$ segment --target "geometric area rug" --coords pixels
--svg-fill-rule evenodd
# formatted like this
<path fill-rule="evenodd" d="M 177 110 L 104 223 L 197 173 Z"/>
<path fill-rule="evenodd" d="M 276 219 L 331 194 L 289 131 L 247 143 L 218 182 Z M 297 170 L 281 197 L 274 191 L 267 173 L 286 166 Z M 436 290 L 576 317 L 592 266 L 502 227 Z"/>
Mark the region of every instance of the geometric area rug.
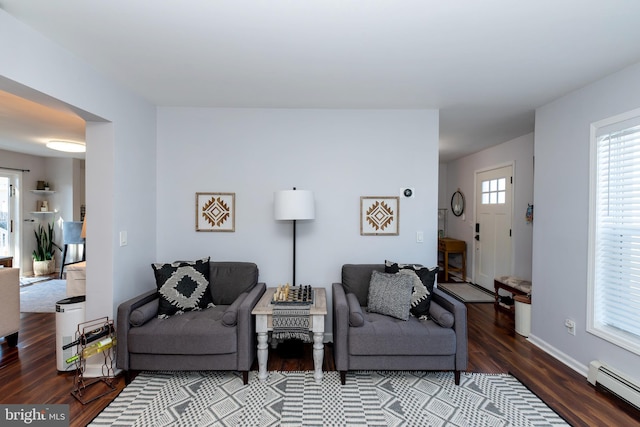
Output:
<path fill-rule="evenodd" d="M 133 426 L 362 426 L 568 426 L 566 422 L 511 375 L 503 374 L 462 373 L 460 386 L 455 386 L 452 372 L 356 371 L 348 372 L 346 386 L 341 386 L 338 371 L 325 372 L 322 384 L 316 384 L 312 371 L 298 372 L 269 372 L 269 380 L 263 383 L 258 380 L 256 371 L 250 372 L 248 385 L 244 386 L 237 372 L 207 371 L 203 372 L 142 372 L 122 391 L 118 397 L 93 420 L 90 426 L 116 425 Z"/>

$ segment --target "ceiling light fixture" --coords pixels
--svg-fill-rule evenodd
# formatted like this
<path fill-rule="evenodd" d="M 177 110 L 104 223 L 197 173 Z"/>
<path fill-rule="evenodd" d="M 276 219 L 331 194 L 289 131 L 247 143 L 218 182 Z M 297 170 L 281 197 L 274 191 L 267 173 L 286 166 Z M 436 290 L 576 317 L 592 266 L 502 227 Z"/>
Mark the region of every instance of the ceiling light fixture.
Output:
<path fill-rule="evenodd" d="M 46 144 L 47 148 L 59 151 L 67 152 L 78 153 L 86 152 L 86 144 L 82 143 L 67 141 L 57 141 L 53 140 Z"/>

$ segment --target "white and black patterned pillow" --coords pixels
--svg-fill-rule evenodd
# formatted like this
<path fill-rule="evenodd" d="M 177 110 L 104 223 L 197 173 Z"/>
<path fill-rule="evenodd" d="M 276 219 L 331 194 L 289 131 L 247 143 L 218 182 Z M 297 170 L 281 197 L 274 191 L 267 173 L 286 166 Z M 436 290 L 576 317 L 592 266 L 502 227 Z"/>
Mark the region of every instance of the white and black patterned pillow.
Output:
<path fill-rule="evenodd" d="M 158 289 L 159 299 L 158 318 L 167 318 L 175 314 L 181 314 L 187 311 L 192 311 L 206 309 L 214 306 L 209 286 L 209 258 L 195 261 L 179 261 L 169 264 L 152 264 Z"/>
<path fill-rule="evenodd" d="M 411 296 L 413 284 L 413 279 L 407 275 L 391 274 L 384 273 L 374 270 L 371 277 L 369 288 L 367 311 L 382 314 L 394 317 L 403 320 L 408 320 L 411 301 Z"/>
<path fill-rule="evenodd" d="M 414 264 L 400 264 L 393 262 L 385 261 L 385 272 L 390 273 L 405 274 L 413 277 L 414 283 L 411 301 L 411 307 L 410 311 L 415 317 L 422 318 L 429 318 L 429 311 L 431 303 L 433 288 L 435 283 L 435 279 L 439 269 L 438 267 L 433 268 L 429 268 Z"/>

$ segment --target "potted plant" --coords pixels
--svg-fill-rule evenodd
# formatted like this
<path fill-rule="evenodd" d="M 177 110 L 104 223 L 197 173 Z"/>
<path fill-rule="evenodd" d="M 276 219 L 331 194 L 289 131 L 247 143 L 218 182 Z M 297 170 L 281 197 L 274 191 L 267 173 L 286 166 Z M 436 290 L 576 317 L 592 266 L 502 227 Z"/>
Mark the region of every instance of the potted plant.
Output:
<path fill-rule="evenodd" d="M 40 224 L 38 225 L 38 229 L 34 231 L 36 239 L 36 249 L 32 252 L 33 262 L 33 270 L 35 276 L 47 275 L 53 273 L 55 270 L 54 248 L 62 249 L 54 242 L 54 224 L 52 223 L 47 225 L 47 230 Z"/>

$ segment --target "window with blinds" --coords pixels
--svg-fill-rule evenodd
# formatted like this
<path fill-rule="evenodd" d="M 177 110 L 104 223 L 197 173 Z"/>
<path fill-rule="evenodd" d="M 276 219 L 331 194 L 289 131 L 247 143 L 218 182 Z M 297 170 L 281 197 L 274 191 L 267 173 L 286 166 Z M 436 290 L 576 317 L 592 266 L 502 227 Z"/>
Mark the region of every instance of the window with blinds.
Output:
<path fill-rule="evenodd" d="M 597 123 L 592 126 L 591 156 L 590 215 L 589 252 L 590 256 L 588 331 L 640 355 L 640 109 L 629 113 Z"/>

